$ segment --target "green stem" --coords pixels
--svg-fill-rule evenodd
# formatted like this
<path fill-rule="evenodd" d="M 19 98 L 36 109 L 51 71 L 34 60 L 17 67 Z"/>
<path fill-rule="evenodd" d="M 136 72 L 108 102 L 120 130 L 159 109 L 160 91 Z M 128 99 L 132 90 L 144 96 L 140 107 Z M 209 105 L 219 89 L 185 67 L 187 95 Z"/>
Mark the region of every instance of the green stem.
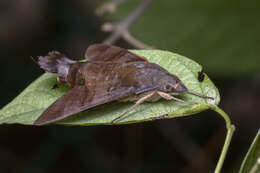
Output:
<path fill-rule="evenodd" d="M 214 105 L 209 105 L 209 108 L 217 112 L 218 113 L 224 118 L 226 122 L 227 134 L 225 140 L 224 147 L 223 145 L 222 151 L 220 156 L 216 167 L 214 173 L 220 173 L 222 167 L 228 150 L 231 140 L 233 133 L 235 130 L 235 126 L 231 124 L 230 118 L 229 117 L 225 112 L 218 107 Z"/>

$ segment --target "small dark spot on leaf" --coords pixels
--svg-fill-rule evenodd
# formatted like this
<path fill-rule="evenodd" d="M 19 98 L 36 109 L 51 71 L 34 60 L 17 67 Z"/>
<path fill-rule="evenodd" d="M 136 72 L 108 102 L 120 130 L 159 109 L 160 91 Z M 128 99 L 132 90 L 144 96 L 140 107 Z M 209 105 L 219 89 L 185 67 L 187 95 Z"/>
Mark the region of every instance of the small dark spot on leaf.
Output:
<path fill-rule="evenodd" d="M 197 78 L 199 82 L 202 82 L 204 80 L 205 76 L 204 71 L 202 70 L 198 72 L 198 78 Z"/>

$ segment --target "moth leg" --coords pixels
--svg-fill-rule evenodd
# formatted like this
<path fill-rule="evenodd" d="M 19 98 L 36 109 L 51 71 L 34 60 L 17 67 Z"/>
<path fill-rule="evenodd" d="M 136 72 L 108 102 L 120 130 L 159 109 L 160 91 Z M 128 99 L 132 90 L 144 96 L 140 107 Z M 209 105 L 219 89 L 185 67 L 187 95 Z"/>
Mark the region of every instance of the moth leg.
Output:
<path fill-rule="evenodd" d="M 58 84 L 54 84 L 51 89 L 55 89 L 59 88 L 59 85 Z"/>
<path fill-rule="evenodd" d="M 161 96 L 163 98 L 167 100 L 175 100 L 179 102 L 191 104 L 196 104 L 198 103 L 186 101 L 173 96 L 167 93 L 159 91 L 157 91 L 157 94 Z"/>
<path fill-rule="evenodd" d="M 157 91 L 153 91 L 151 92 L 138 100 L 137 102 L 126 111 L 118 117 L 113 120 L 112 119 L 112 123 L 113 123 L 118 120 L 120 119 L 125 115 L 131 111 L 136 107 L 151 97 L 155 94 L 157 93 Z"/>

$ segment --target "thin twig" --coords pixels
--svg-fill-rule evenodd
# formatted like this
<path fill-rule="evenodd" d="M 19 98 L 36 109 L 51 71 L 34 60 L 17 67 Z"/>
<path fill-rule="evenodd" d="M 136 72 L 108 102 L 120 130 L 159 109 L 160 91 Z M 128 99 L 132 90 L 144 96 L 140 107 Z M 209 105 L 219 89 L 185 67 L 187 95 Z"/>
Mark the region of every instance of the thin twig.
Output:
<path fill-rule="evenodd" d="M 140 49 L 152 49 L 155 47 L 151 46 L 150 46 L 138 40 L 131 35 L 128 30 L 127 30 L 122 33 L 122 37 L 123 39 L 134 47 Z M 105 32 L 112 32 L 115 28 L 116 26 L 113 24 L 109 22 L 104 23 L 101 27 L 101 30 Z"/>
<path fill-rule="evenodd" d="M 115 29 L 110 36 L 106 39 L 105 39 L 103 43 L 110 44 L 112 44 L 116 42 L 129 27 L 132 23 L 134 23 L 137 18 L 144 12 L 147 7 L 151 4 L 152 0 L 144 0 L 127 18 L 123 21 L 118 24 Z"/>
<path fill-rule="evenodd" d="M 121 6 L 121 4 L 126 2 L 128 0 L 114 0 L 103 4 L 101 7 L 97 8 L 96 13 L 96 15 L 101 16 L 102 16 L 106 13 L 113 13 L 120 4 Z"/>
<path fill-rule="evenodd" d="M 124 32 L 123 32 L 122 36 L 125 40 L 126 41 L 132 45 L 133 46 L 139 49 L 153 49 L 153 46 L 146 45 L 146 44 L 140 41 L 135 38 L 127 31 L 126 31 Z"/>
<path fill-rule="evenodd" d="M 115 28 L 116 26 L 110 22 L 106 22 L 101 26 L 101 30 L 104 32 L 112 32 Z"/>

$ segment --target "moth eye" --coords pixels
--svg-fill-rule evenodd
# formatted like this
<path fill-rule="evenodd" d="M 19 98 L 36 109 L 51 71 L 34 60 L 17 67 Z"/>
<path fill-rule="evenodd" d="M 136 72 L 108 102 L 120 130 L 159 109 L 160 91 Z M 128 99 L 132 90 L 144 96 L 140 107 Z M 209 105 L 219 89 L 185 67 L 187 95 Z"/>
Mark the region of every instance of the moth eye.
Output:
<path fill-rule="evenodd" d="M 171 86 L 167 84 L 166 86 L 165 84 L 165 89 L 168 90 L 172 89 L 171 88 Z"/>

